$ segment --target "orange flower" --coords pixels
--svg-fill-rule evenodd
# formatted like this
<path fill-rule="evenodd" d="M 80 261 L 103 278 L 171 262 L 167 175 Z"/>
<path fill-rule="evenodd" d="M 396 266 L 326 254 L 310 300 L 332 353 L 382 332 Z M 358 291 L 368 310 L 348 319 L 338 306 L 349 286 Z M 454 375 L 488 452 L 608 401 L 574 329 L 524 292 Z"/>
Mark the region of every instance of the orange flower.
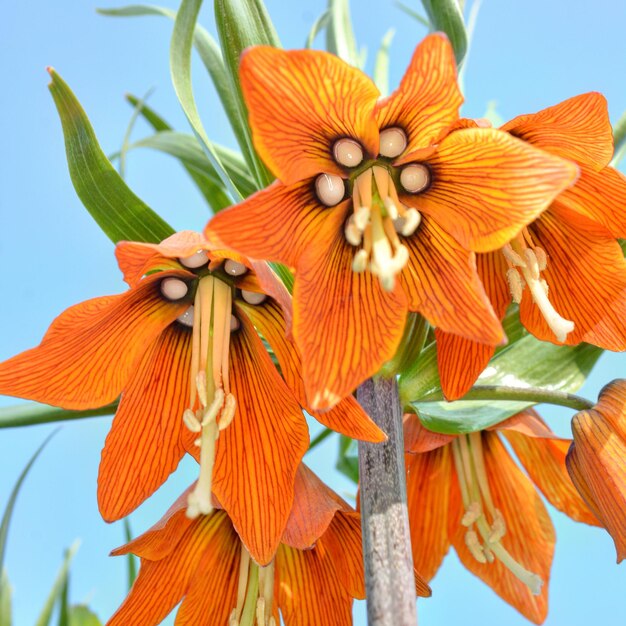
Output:
<path fill-rule="evenodd" d="M 294 505 L 274 560 L 263 568 L 256 564 L 240 540 L 226 512 L 218 510 L 198 520 L 189 520 L 185 514 L 185 494 L 152 529 L 125 546 L 114 551 L 115 555 L 133 553 L 141 557 L 141 568 L 137 579 L 127 598 L 108 623 L 109 626 L 121 625 L 148 626 L 160 623 L 182 599 L 175 623 L 212 626 L 222 624 L 239 625 L 244 615 L 256 617 L 255 625 L 280 625 L 279 610 L 286 625 L 346 626 L 352 624 L 352 598 L 365 598 L 359 515 L 302 464 L 296 476 Z M 420 582 L 420 591 L 428 593 L 428 586 Z"/>
<path fill-rule="evenodd" d="M 565 457 L 570 441 L 557 438 L 534 411 L 527 410 L 486 431 L 457 436 L 443 435 L 426 430 L 414 414 L 405 415 L 405 437 L 409 515 L 415 568 L 428 580 L 434 577 L 451 543 L 465 567 L 479 577 L 506 601 L 535 623 L 542 623 L 547 614 L 548 582 L 555 541 L 554 529 L 536 488 L 557 508 L 576 520 L 595 525 L 599 524 L 572 485 L 565 467 Z M 501 435 L 505 437 L 528 474 L 528 478 L 515 463 L 505 448 Z"/>
<path fill-rule="evenodd" d="M 159 245 L 121 242 L 115 252 L 130 289 L 124 294 L 93 299 L 68 309 L 55 320 L 40 345 L 0 364 L 0 392 L 74 409 L 103 406 L 123 394 L 103 451 L 99 474 L 98 497 L 101 513 L 108 522 L 125 516 L 153 493 L 176 467 L 187 449 L 201 462 L 197 489 L 190 493 L 187 513 L 192 517 L 212 511 L 209 495 L 213 489 L 255 559 L 263 563 L 272 559 L 291 510 L 296 469 L 308 446 L 308 431 L 301 407 L 306 408 L 298 354 L 285 336 L 286 323 L 279 302 L 289 311 L 289 296 L 263 263 L 252 264 L 234 253 L 208 249 L 200 234 L 187 231 L 172 236 Z M 381 442 L 385 436 L 351 396 L 334 410 L 316 417 L 324 424 L 355 438 Z M 282 378 L 257 333 L 272 345 L 281 367 Z"/>
<path fill-rule="evenodd" d="M 573 417 L 572 428 L 574 439 L 567 456 L 567 468 L 576 487 L 594 513 L 613 538 L 616 547 L 618 563 L 626 557 L 626 380 L 622 379 L 613 381 L 604 387 L 599 396 L 599 401 L 592 409 L 579 412 Z"/>
<path fill-rule="evenodd" d="M 543 211 L 549 202 L 576 178 L 576 167 L 497 130 L 471 128 L 452 133 L 462 99 L 457 85 L 455 59 L 447 38 L 433 33 L 419 45 L 397 92 L 383 100 L 369 77 L 330 54 L 318 51 L 285 51 L 267 47 L 252 48 L 242 56 L 241 81 L 256 149 L 280 181 L 216 216 L 206 228 L 209 239 L 256 258 L 279 261 L 296 269 L 293 334 L 303 356 L 305 386 L 312 405 L 318 409 L 331 407 L 394 355 L 402 335 L 407 311 L 419 311 L 438 328 L 495 346 L 504 336 L 477 278 L 473 252 L 500 248 Z"/>
<path fill-rule="evenodd" d="M 560 194 L 547 210 L 499 251 L 477 255 L 478 272 L 497 315 L 501 319 L 512 300 L 520 304 L 520 318 L 525 327 L 540 340 L 573 345 L 584 341 L 609 350 L 626 350 L 626 261 L 616 237 L 626 237 L 626 178 L 608 165 L 613 151 L 613 140 L 605 99 L 597 93 L 587 93 L 534 114 L 520 116 L 504 125 L 502 130 L 554 154 L 575 161 L 580 168 L 580 177 L 574 186 Z M 437 333 L 438 358 L 443 391 L 449 401 L 460 397 L 470 388 L 493 354 L 494 346 L 477 343 L 439 329 Z"/>

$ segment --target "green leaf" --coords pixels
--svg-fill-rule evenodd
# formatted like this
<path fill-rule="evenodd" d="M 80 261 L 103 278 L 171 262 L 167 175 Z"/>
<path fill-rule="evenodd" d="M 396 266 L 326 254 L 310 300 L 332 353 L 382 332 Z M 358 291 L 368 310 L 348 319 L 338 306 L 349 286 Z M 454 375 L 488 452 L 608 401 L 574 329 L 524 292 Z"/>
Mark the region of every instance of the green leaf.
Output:
<path fill-rule="evenodd" d="M 287 266 L 277 262 L 270 262 L 269 264 L 272 269 L 277 275 L 283 283 L 289 292 L 293 294 L 294 276 Z"/>
<path fill-rule="evenodd" d="M 125 179 L 126 165 L 126 155 L 129 146 L 133 128 L 140 114 L 140 112 L 146 100 L 154 90 L 150 89 L 141 100 L 137 102 L 135 106 L 125 132 L 119 154 L 119 162 L 118 169 L 121 177 Z"/>
<path fill-rule="evenodd" d="M 77 411 L 73 411 L 50 406 L 33 402 L 12 406 L 0 408 L 0 428 L 5 428 L 36 425 L 37 424 L 49 423 L 109 415 L 114 414 L 117 409 L 117 401 L 100 408 Z"/>
<path fill-rule="evenodd" d="M 108 237 L 114 242 L 125 240 L 148 242 L 159 242 L 175 232 L 170 226 L 132 192 L 112 166 L 100 147 L 92 127 L 82 107 L 68 86 L 54 70 L 49 69 L 52 80 L 49 86 L 62 123 L 69 169 L 74 188 L 85 207 Z"/>
<path fill-rule="evenodd" d="M 128 589 L 130 590 L 137 576 L 137 569 L 136 558 L 131 552 L 127 556 L 127 565 Z M 123 520 L 124 528 L 125 542 L 128 543 L 133 539 L 129 518 L 127 517 Z"/>
<path fill-rule="evenodd" d="M 614 155 L 610 164 L 614 167 L 617 167 L 626 153 L 626 113 L 625 111 L 614 126 L 613 132 L 614 138 Z"/>
<path fill-rule="evenodd" d="M 413 9 L 405 4 L 401 2 L 395 2 L 396 6 L 401 10 L 414 19 L 430 30 L 431 26 L 429 20 L 418 12 Z"/>
<path fill-rule="evenodd" d="M 198 112 L 193 91 L 191 76 L 191 55 L 194 38 L 195 27 L 202 0 L 183 0 L 176 17 L 170 47 L 170 72 L 176 95 L 191 126 L 206 154 L 234 200 L 239 201 L 242 195 L 236 185 L 225 171 L 214 147 L 207 135 Z"/>
<path fill-rule="evenodd" d="M 66 551 L 64 561 L 59 571 L 39 617 L 34 626 L 49 626 L 50 621 L 56 602 L 60 599 L 69 574 L 69 568 L 72 560 L 80 544 L 80 540 L 76 540 L 68 550 Z"/>
<path fill-rule="evenodd" d="M 1 571 L 0 582 L 0 625 L 5 626 L 11 626 L 12 622 L 12 596 L 13 590 L 10 583 L 6 569 L 4 567 Z"/>
<path fill-rule="evenodd" d="M 69 608 L 69 626 L 102 626 L 102 623 L 95 613 L 90 610 L 86 605 L 75 605 Z"/>
<path fill-rule="evenodd" d="M 330 11 L 327 9 L 319 16 L 312 26 L 307 37 L 305 44 L 305 48 L 311 49 L 317 36 L 323 29 L 327 27 L 330 17 Z"/>
<path fill-rule="evenodd" d="M 259 187 L 265 187 L 274 179 L 254 150 L 250 131 L 247 123 L 248 115 L 241 88 L 239 76 L 239 65 L 242 52 L 248 47 L 256 45 L 266 45 L 280 48 L 280 41 L 262 0 L 215 0 L 214 6 L 217 29 L 227 68 L 230 79 L 231 88 L 236 95 L 241 120 L 245 127 L 248 139 L 249 153 L 252 157 L 250 164 Z"/>
<path fill-rule="evenodd" d="M 452 45 L 457 63 L 460 66 L 464 59 L 467 51 L 468 43 L 468 39 L 463 16 L 458 0 L 422 0 L 423 7 L 427 13 L 432 31 L 443 31 L 448 37 Z"/>
<path fill-rule="evenodd" d="M 358 485 L 359 477 L 358 452 L 358 445 L 356 441 L 344 435 L 340 435 L 338 458 L 335 465 L 336 469 Z"/>
<path fill-rule="evenodd" d="M 376 56 L 373 77 L 374 81 L 382 96 L 388 95 L 389 91 L 389 49 L 395 33 L 395 29 L 390 29 L 384 36 Z"/>
<path fill-rule="evenodd" d="M 354 34 L 351 23 L 349 4 L 349 0 L 329 0 L 328 9 L 330 13 L 330 18 L 326 28 L 327 37 L 326 40 L 326 46 L 328 51 L 334 54 L 353 66 L 361 67 L 361 56 L 358 51 Z"/>

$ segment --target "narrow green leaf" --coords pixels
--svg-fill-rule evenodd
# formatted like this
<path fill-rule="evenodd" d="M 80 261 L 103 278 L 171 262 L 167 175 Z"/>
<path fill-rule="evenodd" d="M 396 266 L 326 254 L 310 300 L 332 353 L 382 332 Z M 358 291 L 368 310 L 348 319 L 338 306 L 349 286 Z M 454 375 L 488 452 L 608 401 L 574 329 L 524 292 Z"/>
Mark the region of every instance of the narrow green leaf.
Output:
<path fill-rule="evenodd" d="M 395 29 L 390 29 L 384 36 L 376 56 L 373 77 L 374 81 L 382 96 L 387 96 L 389 92 L 389 49 L 395 33 Z"/>
<path fill-rule="evenodd" d="M 175 232 L 170 226 L 132 192 L 112 166 L 100 147 L 92 127 L 84 111 L 68 86 L 54 70 L 49 69 L 52 80 L 49 87 L 57 108 L 63 128 L 69 171 L 75 189 L 83 204 L 107 236 L 114 242 L 125 240 L 152 242 L 159 242 Z"/>
<path fill-rule="evenodd" d="M 149 97 L 154 90 L 152 87 L 135 106 L 125 132 L 119 154 L 119 161 L 118 170 L 121 177 L 125 179 L 126 165 L 126 155 L 134 126 L 140 114 L 140 111 L 148 97 Z"/>
<path fill-rule="evenodd" d="M 170 74 L 178 99 L 191 126 L 211 162 L 234 200 L 239 201 L 242 195 L 235 184 L 224 169 L 212 143 L 207 135 L 198 112 L 193 91 L 191 76 L 191 55 L 194 38 L 195 27 L 202 0 L 183 0 L 176 17 L 170 47 Z"/>
<path fill-rule="evenodd" d="M 79 411 L 73 411 L 50 406 L 33 402 L 18 405 L 0 408 L 0 429 L 5 428 L 27 426 L 73 420 L 114 414 L 117 409 L 117 402 L 112 403 L 103 407 Z"/>
<path fill-rule="evenodd" d="M 624 112 L 613 128 L 614 142 L 614 155 L 610 164 L 614 167 L 617 167 L 626 154 L 626 112 Z"/>
<path fill-rule="evenodd" d="M 361 56 L 358 51 L 350 17 L 349 0 L 329 0 L 328 9 L 330 13 L 330 18 L 326 28 L 326 32 L 327 36 L 326 43 L 327 50 L 339 57 L 348 63 L 357 67 L 361 67 Z"/>
<path fill-rule="evenodd" d="M 56 603 L 60 598 L 69 573 L 69 568 L 72 560 L 80 544 L 80 540 L 76 540 L 68 550 L 66 551 L 64 561 L 59 571 L 43 608 L 34 626 L 49 626 L 50 620 Z"/>
<path fill-rule="evenodd" d="M 86 605 L 75 605 L 69 608 L 69 626 L 102 626 L 102 623 L 95 613 L 90 610 Z"/>
<path fill-rule="evenodd" d="M 327 27 L 330 17 L 330 11 L 327 9 L 321 14 L 313 24 L 310 30 L 305 43 L 305 48 L 309 49 L 313 47 L 314 41 L 319 33 L 325 28 Z"/>
<path fill-rule="evenodd" d="M 277 262 L 270 262 L 269 264 L 272 269 L 277 275 L 283 283 L 289 292 L 293 294 L 294 276 L 287 266 Z"/>
<path fill-rule="evenodd" d="M 330 436 L 336 432 L 328 428 L 323 428 L 320 433 L 312 439 L 309 445 L 308 452 L 312 451 L 316 447 L 320 444 L 326 439 Z"/>
<path fill-rule="evenodd" d="M 69 626 L 69 587 L 70 577 L 69 572 L 63 583 L 59 596 L 59 607 L 58 626 Z M 67 558 L 67 550 L 65 555 Z"/>
<path fill-rule="evenodd" d="M 264 45 L 280 47 L 280 41 L 262 0 L 215 0 L 214 5 L 216 23 L 219 37 L 232 87 L 236 96 L 242 122 L 247 130 L 249 153 L 253 156 L 251 164 L 259 188 L 267 186 L 274 178 L 253 149 L 251 133 L 247 124 L 248 116 L 247 110 L 243 97 L 239 76 L 239 66 L 241 54 L 246 48 L 256 45 Z"/>
<path fill-rule="evenodd" d="M 428 19 L 412 8 L 408 6 L 402 2 L 395 2 L 396 6 L 401 10 L 411 17 L 416 20 L 430 30 L 431 29 L 431 25 Z"/>
<path fill-rule="evenodd" d="M 158 113 L 144 102 L 138 107 L 140 115 L 142 116 L 155 131 L 163 131 L 172 130 L 172 128 Z M 131 106 L 136 107 L 140 104 L 140 99 L 131 94 L 126 94 L 125 98 Z"/>
<path fill-rule="evenodd" d="M 131 589 L 137 576 L 137 569 L 136 558 L 131 552 L 127 556 L 127 565 L 128 587 L 129 591 Z M 123 523 L 124 527 L 125 543 L 129 543 L 133 538 L 129 517 L 125 517 Z"/>
<path fill-rule="evenodd" d="M 453 47 L 457 64 L 460 66 L 464 59 L 467 51 L 468 43 L 468 39 L 463 16 L 458 0 L 421 0 L 429 19 L 431 30 L 444 32 L 448 37 Z"/>
<path fill-rule="evenodd" d="M 336 469 L 358 485 L 359 477 L 358 452 L 358 444 L 355 440 L 340 434 L 338 458 L 335 465 Z"/>
<path fill-rule="evenodd" d="M 58 432 L 58 429 L 50 433 L 32 456 L 22 471 L 16 482 L 10 495 L 0 525 L 0 571 L 4 571 L 4 558 L 6 547 L 10 522 L 17 497 L 24 481 L 28 473 L 38 457 L 52 437 Z"/>
<path fill-rule="evenodd" d="M 12 626 L 12 596 L 13 590 L 9 580 L 7 571 L 4 567 L 1 571 L 0 582 L 0 625 L 5 626 Z"/>

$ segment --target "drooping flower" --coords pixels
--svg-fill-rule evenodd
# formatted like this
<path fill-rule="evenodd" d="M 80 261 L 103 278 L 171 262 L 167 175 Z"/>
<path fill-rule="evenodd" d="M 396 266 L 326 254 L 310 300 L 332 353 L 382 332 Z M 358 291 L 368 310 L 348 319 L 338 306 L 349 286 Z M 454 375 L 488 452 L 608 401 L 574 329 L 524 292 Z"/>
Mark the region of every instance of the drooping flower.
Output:
<path fill-rule="evenodd" d="M 136 581 L 127 598 L 107 624 L 111 626 L 123 625 L 150 626 L 161 622 L 182 599 L 175 623 L 203 626 L 251 624 L 273 626 L 280 624 L 279 611 L 286 626 L 339 626 L 352 624 L 352 598 L 365 598 L 359 515 L 336 494 L 322 483 L 306 466 L 300 465 L 296 478 L 294 504 L 275 558 L 265 566 L 257 565 L 242 543 L 225 511 L 217 510 L 201 518 L 190 520 L 185 514 L 185 494 L 153 528 L 125 546 L 114 551 L 115 555 L 133 553 L 141 557 L 141 567 Z M 428 586 L 418 580 L 419 590 L 424 596 L 429 593 Z"/>
<path fill-rule="evenodd" d="M 527 410 L 485 431 L 456 436 L 434 433 L 424 428 L 415 414 L 405 415 L 405 438 L 408 500 L 414 564 L 428 582 L 434 576 L 451 544 L 466 568 L 479 577 L 506 601 L 535 623 L 542 623 L 547 613 L 549 575 L 554 551 L 555 536 L 553 526 L 536 488 L 558 509 L 577 521 L 598 525 L 597 521 L 575 489 L 565 469 L 565 458 L 570 441 L 556 437 L 534 410 Z M 514 451 L 528 476 L 515 463 L 504 446 L 502 435 Z"/>
<path fill-rule="evenodd" d="M 207 226 L 207 238 L 256 258 L 279 261 L 295 269 L 293 334 L 302 354 L 307 395 L 315 408 L 330 408 L 396 353 L 408 310 L 421 312 L 435 327 L 496 346 L 504 336 L 477 278 L 473 252 L 497 249 L 515 236 L 577 177 L 575 165 L 543 152 L 499 130 L 471 128 L 454 131 L 462 98 L 456 82 L 456 67 L 451 46 L 443 35 L 433 33 L 418 46 L 398 90 L 383 100 L 369 77 L 330 54 L 317 51 L 286 51 L 265 47 L 250 48 L 241 59 L 241 84 L 248 109 L 255 147 L 279 181 L 236 206 L 219 213 Z"/>
<path fill-rule="evenodd" d="M 593 512 L 610 534 L 615 542 L 618 563 L 626 557 L 626 380 L 614 380 L 604 387 L 600 393 L 598 402 L 591 410 L 581 411 L 574 416 L 572 423 L 572 430 L 574 439 L 567 456 L 567 467 L 573 482 Z"/>
<path fill-rule="evenodd" d="M 619 351 L 626 350 L 626 261 L 616 237 L 626 237 L 626 177 L 608 165 L 613 152 L 613 137 L 605 99 L 598 93 L 586 93 L 534 114 L 520 116 L 505 124 L 501 129 L 542 149 L 577 162 L 581 175 L 574 186 L 562 192 L 544 213 L 498 251 L 477 255 L 478 272 L 498 317 L 502 319 L 511 301 L 520 303 L 520 320 L 530 332 L 541 340 L 574 345 L 584 341 L 606 349 Z M 493 346 L 468 340 L 440 329 L 437 333 L 437 350 L 443 390 L 449 401 L 460 397 L 469 389 L 495 352 Z"/>
<path fill-rule="evenodd" d="M 262 563 L 272 559 L 291 509 L 295 473 L 308 445 L 308 429 L 301 409 L 305 406 L 299 356 L 292 343 L 285 338 L 286 324 L 281 303 L 289 315 L 289 295 L 264 264 L 250 262 L 234 253 L 211 249 L 200 234 L 185 230 L 158 244 L 121 242 L 115 252 L 130 289 L 121 295 L 97 298 L 69 308 L 54 321 L 40 345 L 0 364 L 0 392 L 72 409 L 92 408 L 105 405 L 122 396 L 102 453 L 98 484 L 98 502 L 103 517 L 110 522 L 123 517 L 149 497 L 176 467 L 187 450 L 200 462 L 200 476 L 195 490 L 189 494 L 188 516 L 211 512 L 210 494 L 213 490 L 255 559 Z M 317 417 L 323 424 L 356 438 L 380 442 L 385 437 L 351 396 L 331 411 Z M 281 377 L 258 333 L 273 347 L 281 368 Z"/>

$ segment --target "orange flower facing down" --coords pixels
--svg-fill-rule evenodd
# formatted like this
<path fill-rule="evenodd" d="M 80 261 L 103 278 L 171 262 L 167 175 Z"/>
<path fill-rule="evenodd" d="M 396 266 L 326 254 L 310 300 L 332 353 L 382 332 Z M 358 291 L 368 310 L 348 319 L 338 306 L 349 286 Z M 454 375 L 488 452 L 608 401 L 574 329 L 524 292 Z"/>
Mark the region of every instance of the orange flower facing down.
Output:
<path fill-rule="evenodd" d="M 240 540 L 226 512 L 219 510 L 196 520 L 190 520 L 185 514 L 185 496 L 181 498 L 152 529 L 112 554 L 134 553 L 142 558 L 140 572 L 127 598 L 108 623 L 109 626 L 152 626 L 162 621 L 182 599 L 175 623 L 203 626 L 250 624 L 274 626 L 280 623 L 279 611 L 286 626 L 347 626 L 352 624 L 352 599 L 365 597 L 359 515 L 302 464 L 296 476 L 294 504 L 275 559 L 262 568 L 255 563 Z M 420 589 L 426 594 L 429 588 L 421 582 Z"/>
<path fill-rule="evenodd" d="M 477 255 L 478 272 L 497 315 L 501 319 L 512 300 L 520 304 L 520 320 L 530 332 L 541 340 L 573 345 L 584 341 L 609 350 L 626 350 L 626 261 L 616 237 L 626 237 L 626 178 L 608 165 L 613 152 L 613 139 L 605 99 L 596 92 L 575 97 L 535 114 L 519 116 L 500 129 L 554 154 L 575 161 L 580 168 L 580 177 L 574 186 L 566 190 L 531 224 L 498 251 Z M 494 347 L 444 332 L 441 328 L 437 333 L 438 357 L 443 390 L 449 401 L 461 397 L 472 385 L 493 354 Z"/>
<path fill-rule="evenodd" d="M 212 489 L 255 559 L 263 564 L 273 558 L 292 506 L 295 473 L 308 445 L 308 429 L 301 407 L 306 407 L 298 353 L 285 337 L 286 323 L 280 303 L 289 311 L 289 295 L 263 264 L 253 264 L 233 253 L 209 249 L 200 234 L 187 231 L 172 236 L 159 245 L 121 242 L 115 252 L 130 289 L 124 294 L 93 299 L 68 309 L 55 320 L 39 346 L 0 364 L 0 392 L 77 410 L 102 406 L 122 396 L 102 453 L 98 484 L 98 502 L 103 517 L 110 522 L 127 515 L 163 483 L 188 450 L 200 462 L 200 476 L 195 490 L 190 493 L 187 514 L 192 517 L 212 511 L 210 495 Z M 350 436 L 379 442 L 385 437 L 351 396 L 331 411 L 318 416 L 321 422 Z M 258 333 L 271 345 L 281 367 L 281 377 Z"/>
<path fill-rule="evenodd" d="M 415 414 L 405 415 L 405 438 L 408 500 L 414 564 L 428 582 L 435 574 L 451 544 L 464 566 L 484 581 L 506 601 L 535 623 L 544 622 L 548 606 L 548 583 L 555 542 L 554 528 L 536 488 L 557 508 L 575 520 L 597 525 L 597 521 L 571 483 L 565 467 L 565 458 L 570 441 L 557 438 L 534 411 L 528 409 L 488 430 L 459 436 L 442 435 L 425 430 Z M 517 466 L 505 448 L 502 435 L 513 449 L 528 475 Z"/>
<path fill-rule="evenodd" d="M 614 380 L 602 389 L 599 396 L 599 401 L 592 409 L 580 412 L 575 415 L 572 422 L 572 428 L 574 439 L 567 456 L 567 467 L 573 482 L 591 509 L 613 538 L 616 547 L 618 563 L 626 557 L 626 380 Z"/>
<path fill-rule="evenodd" d="M 418 46 L 397 92 L 383 100 L 369 77 L 326 52 L 312 51 L 286 51 L 265 47 L 251 48 L 241 59 L 241 84 L 248 109 L 255 147 L 279 181 L 234 207 L 221 212 L 207 225 L 207 238 L 256 258 L 280 261 L 295 269 L 293 334 L 302 354 L 307 395 L 315 408 L 329 408 L 392 357 L 402 336 L 407 310 L 420 312 L 438 328 L 495 346 L 504 336 L 477 278 L 473 252 L 491 250 L 506 244 L 578 175 L 574 164 L 534 148 L 504 132 L 491 129 L 455 129 L 462 98 L 457 85 L 455 59 L 447 38 L 433 33 Z"/>

